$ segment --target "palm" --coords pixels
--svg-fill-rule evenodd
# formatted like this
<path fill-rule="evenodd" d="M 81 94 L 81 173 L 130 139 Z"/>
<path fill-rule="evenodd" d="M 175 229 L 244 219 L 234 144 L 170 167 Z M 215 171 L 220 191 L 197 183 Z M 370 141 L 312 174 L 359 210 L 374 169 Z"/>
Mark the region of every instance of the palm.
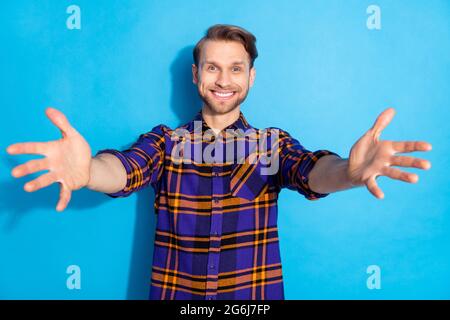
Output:
<path fill-rule="evenodd" d="M 76 190 L 86 185 L 89 179 L 89 172 L 91 157 L 90 158 L 91 152 L 89 145 L 81 135 L 77 132 L 70 136 L 64 137 L 56 141 L 48 142 L 48 159 L 49 165 L 60 179 L 64 181 L 70 190 Z"/>
<path fill-rule="evenodd" d="M 36 172 L 44 170 L 48 171 L 24 186 L 26 191 L 35 191 L 45 187 L 55 182 L 60 182 L 60 199 L 57 206 L 57 210 L 61 211 L 65 209 L 70 200 L 72 191 L 88 185 L 91 159 L 91 150 L 89 145 L 86 141 L 69 123 L 64 115 L 56 109 L 48 108 L 45 113 L 55 125 L 61 130 L 62 138 L 54 141 L 44 142 L 36 142 L 18 143 L 8 147 L 9 154 L 40 154 L 45 156 L 44 158 L 31 160 L 24 164 L 15 167 L 12 172 L 13 176 L 20 177 Z"/>
<path fill-rule="evenodd" d="M 369 135 L 365 135 L 360 138 L 352 148 L 350 152 L 349 161 L 349 172 L 352 183 L 357 184 L 368 180 L 370 177 L 369 173 L 380 170 L 385 162 L 389 159 L 390 154 L 386 150 L 386 145 L 387 141 L 380 142 L 375 140 Z"/>
<path fill-rule="evenodd" d="M 429 161 L 408 156 L 395 156 L 396 153 L 420 151 L 428 151 L 432 149 L 430 143 L 419 141 L 407 141 L 401 142 L 384 140 L 380 140 L 379 137 L 382 131 L 391 121 L 395 113 L 394 109 L 390 108 L 380 114 L 372 128 L 367 131 L 353 146 L 351 149 L 348 162 L 348 176 L 352 184 L 356 186 L 365 185 L 374 196 L 378 198 L 383 198 L 384 194 L 378 186 L 375 180 L 379 176 L 383 175 L 395 179 L 407 182 L 413 183 L 418 181 L 418 176 L 392 167 L 392 166 L 411 167 L 422 169 L 429 169 L 431 165 Z"/>

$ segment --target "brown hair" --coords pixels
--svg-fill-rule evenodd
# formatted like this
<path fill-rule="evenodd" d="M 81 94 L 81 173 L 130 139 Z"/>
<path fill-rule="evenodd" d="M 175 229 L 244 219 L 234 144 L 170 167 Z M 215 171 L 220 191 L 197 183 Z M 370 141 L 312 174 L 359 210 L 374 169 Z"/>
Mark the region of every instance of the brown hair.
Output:
<path fill-rule="evenodd" d="M 195 64 L 198 68 L 200 53 L 204 43 L 208 40 L 219 41 L 217 40 L 232 41 L 236 41 L 241 43 L 244 47 L 248 54 L 250 58 L 250 68 L 252 68 L 255 60 L 258 55 L 257 49 L 255 44 L 256 42 L 256 38 L 253 34 L 242 28 L 234 25 L 218 24 L 208 27 L 208 29 L 205 35 L 196 45 L 193 51 L 193 56 Z"/>

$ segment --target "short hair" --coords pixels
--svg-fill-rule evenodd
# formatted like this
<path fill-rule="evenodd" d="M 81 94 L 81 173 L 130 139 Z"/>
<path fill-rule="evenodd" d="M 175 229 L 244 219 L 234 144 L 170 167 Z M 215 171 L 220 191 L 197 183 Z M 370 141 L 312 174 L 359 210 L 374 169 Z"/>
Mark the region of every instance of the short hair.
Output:
<path fill-rule="evenodd" d="M 200 54 L 204 43 L 208 40 L 218 41 L 222 40 L 227 41 L 235 41 L 241 43 L 244 47 L 249 56 L 250 60 L 250 68 L 252 68 L 254 64 L 255 59 L 257 58 L 258 54 L 256 46 L 256 38 L 253 34 L 246 30 L 240 27 L 233 25 L 221 24 L 217 24 L 208 28 L 204 37 L 199 40 L 195 47 L 193 51 L 194 64 L 198 67 L 199 63 Z"/>

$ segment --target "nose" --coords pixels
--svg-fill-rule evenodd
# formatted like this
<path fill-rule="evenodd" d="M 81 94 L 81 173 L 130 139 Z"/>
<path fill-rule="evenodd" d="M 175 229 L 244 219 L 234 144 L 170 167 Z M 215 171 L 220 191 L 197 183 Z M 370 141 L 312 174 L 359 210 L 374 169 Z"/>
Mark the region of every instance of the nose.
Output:
<path fill-rule="evenodd" d="M 223 88 L 228 86 L 231 85 L 231 82 L 229 74 L 225 71 L 221 71 L 218 75 L 218 77 L 216 81 L 216 85 L 217 85 Z"/>

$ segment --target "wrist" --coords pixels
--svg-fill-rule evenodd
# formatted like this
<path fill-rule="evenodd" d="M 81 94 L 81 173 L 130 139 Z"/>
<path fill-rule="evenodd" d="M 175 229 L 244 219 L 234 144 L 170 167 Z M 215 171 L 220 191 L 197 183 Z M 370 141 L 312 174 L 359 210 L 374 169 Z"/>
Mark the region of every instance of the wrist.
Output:
<path fill-rule="evenodd" d="M 88 175 L 88 179 L 87 183 L 85 187 L 89 189 L 94 189 L 94 183 L 93 185 L 94 180 L 94 176 L 95 166 L 97 165 L 97 161 L 100 160 L 93 157 L 92 156 L 90 163 Z"/>
<path fill-rule="evenodd" d="M 362 186 L 363 185 L 365 184 L 356 178 L 357 176 L 358 178 L 359 174 L 350 169 L 349 162 L 348 158 L 346 161 L 346 171 L 345 169 L 346 175 L 346 183 L 347 183 L 349 188 L 353 188 Z"/>

